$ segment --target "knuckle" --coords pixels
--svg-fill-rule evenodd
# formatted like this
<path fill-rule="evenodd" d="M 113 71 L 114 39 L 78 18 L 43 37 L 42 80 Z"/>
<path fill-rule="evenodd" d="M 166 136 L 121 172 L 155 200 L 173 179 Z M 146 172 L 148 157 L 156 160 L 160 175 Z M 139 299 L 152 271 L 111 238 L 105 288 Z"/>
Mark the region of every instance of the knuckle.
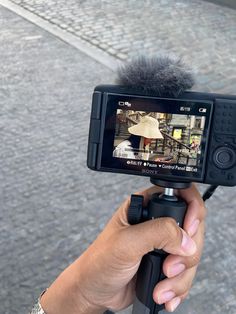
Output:
<path fill-rule="evenodd" d="M 182 237 L 182 233 L 176 222 L 173 218 L 169 218 L 169 217 L 167 218 L 163 218 L 162 222 L 162 226 L 163 238 L 165 238 L 165 239 L 163 247 L 169 242 L 174 243 L 172 244 L 176 243 L 176 240 L 178 240 Z"/>
<path fill-rule="evenodd" d="M 163 220 L 161 217 L 160 219 L 156 219 L 154 220 L 152 225 L 153 227 L 153 233 L 158 234 L 159 242 L 155 248 L 158 249 L 163 249 L 165 247 L 167 240 L 165 232 L 163 229 Z"/>
<path fill-rule="evenodd" d="M 190 256 L 191 260 L 191 265 L 194 266 L 199 264 L 201 259 L 201 254 L 198 252 L 196 253 L 191 257 Z"/>
<path fill-rule="evenodd" d="M 172 218 L 168 217 L 169 218 L 164 218 L 164 222 L 163 226 L 165 230 L 165 232 L 169 235 L 178 235 L 178 230 L 176 221 Z"/>
<path fill-rule="evenodd" d="M 192 279 L 186 278 L 185 278 L 182 283 L 179 291 L 177 292 L 180 294 L 188 294 L 191 289 L 192 285 Z"/>
<path fill-rule="evenodd" d="M 178 287 L 176 290 L 177 294 L 182 296 L 183 295 L 185 299 L 189 293 L 192 287 L 195 273 L 195 271 L 191 271 L 187 273 L 182 273 L 179 278 L 178 285 L 177 283 Z"/>
<path fill-rule="evenodd" d="M 193 255 L 194 256 L 185 257 L 185 262 L 184 262 L 187 268 L 188 269 L 192 268 L 196 266 L 200 263 L 201 258 L 201 254 L 198 252 Z"/>
<path fill-rule="evenodd" d="M 197 201 L 197 206 L 199 209 L 200 220 L 204 220 L 205 219 L 207 214 L 207 210 L 204 203 L 202 199 L 201 199 Z"/>
<path fill-rule="evenodd" d="M 182 299 L 180 300 L 184 301 L 187 297 L 189 293 L 189 290 L 187 291 L 179 297 Z"/>
<path fill-rule="evenodd" d="M 200 209 L 201 214 L 202 212 L 201 216 L 202 220 L 205 220 L 207 215 L 207 211 L 205 206 L 203 204 Z"/>
<path fill-rule="evenodd" d="M 188 281 L 186 285 L 186 291 L 189 292 L 190 291 L 192 287 L 192 282 L 193 284 L 192 280 L 190 281 Z"/>
<path fill-rule="evenodd" d="M 206 234 L 206 226 L 204 222 L 202 225 L 203 242 L 204 242 L 204 240 L 206 236 L 207 232 Z"/>

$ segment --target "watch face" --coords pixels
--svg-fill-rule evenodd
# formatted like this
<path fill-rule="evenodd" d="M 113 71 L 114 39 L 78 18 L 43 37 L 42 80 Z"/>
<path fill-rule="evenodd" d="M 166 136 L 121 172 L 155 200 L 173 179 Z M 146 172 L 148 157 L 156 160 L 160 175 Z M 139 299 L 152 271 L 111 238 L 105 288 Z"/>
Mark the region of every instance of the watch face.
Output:
<path fill-rule="evenodd" d="M 31 314 L 46 314 L 43 310 L 39 302 L 34 306 L 34 307 L 30 313 Z"/>

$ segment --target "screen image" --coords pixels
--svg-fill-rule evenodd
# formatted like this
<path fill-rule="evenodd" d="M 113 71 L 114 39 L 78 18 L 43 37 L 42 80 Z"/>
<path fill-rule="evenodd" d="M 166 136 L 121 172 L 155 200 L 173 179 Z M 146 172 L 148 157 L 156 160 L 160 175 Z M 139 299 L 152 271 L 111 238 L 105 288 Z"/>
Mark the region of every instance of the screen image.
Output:
<path fill-rule="evenodd" d="M 102 145 L 100 150 L 101 158 L 101 168 L 108 169 L 122 173 L 137 174 L 147 176 L 153 176 L 166 179 L 178 179 L 199 181 L 203 178 L 205 163 L 207 156 L 207 148 L 209 132 L 209 127 L 212 110 L 212 103 L 205 101 L 174 99 L 166 99 L 140 96 L 118 95 L 108 95 L 105 119 L 105 125 Z"/>
<path fill-rule="evenodd" d="M 116 122 L 115 135 L 113 149 L 113 157 L 127 159 L 145 161 L 142 165 L 150 166 L 150 163 L 157 163 L 167 165 L 179 165 L 181 170 L 188 171 L 188 167 L 191 167 L 191 171 L 195 171 L 193 167 L 197 167 L 199 163 L 201 154 L 201 141 L 206 120 L 205 116 L 186 115 L 155 112 L 149 112 L 117 109 L 116 116 Z M 186 166 L 185 170 L 180 166 Z"/>

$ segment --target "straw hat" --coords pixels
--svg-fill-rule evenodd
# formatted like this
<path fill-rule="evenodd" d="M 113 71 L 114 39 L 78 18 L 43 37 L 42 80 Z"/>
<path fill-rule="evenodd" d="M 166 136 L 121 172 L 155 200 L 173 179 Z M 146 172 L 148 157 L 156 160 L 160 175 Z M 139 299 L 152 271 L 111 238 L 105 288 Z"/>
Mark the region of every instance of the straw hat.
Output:
<path fill-rule="evenodd" d="M 163 139 L 163 137 L 159 129 L 159 123 L 155 118 L 148 116 L 144 116 L 138 124 L 128 128 L 129 133 L 151 139 Z"/>

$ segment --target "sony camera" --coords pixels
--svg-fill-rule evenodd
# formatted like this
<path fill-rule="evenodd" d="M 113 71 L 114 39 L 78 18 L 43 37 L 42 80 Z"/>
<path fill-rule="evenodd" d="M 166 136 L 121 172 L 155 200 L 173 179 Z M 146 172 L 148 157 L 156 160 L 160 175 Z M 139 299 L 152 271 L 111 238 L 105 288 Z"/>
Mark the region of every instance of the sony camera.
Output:
<path fill-rule="evenodd" d="M 114 85 L 100 85 L 95 88 L 93 95 L 87 161 L 88 167 L 93 170 L 138 175 L 178 182 L 201 182 L 215 185 L 234 186 L 236 182 L 236 96 L 194 92 L 192 91 L 186 92 L 177 98 L 165 97 L 157 97 L 149 92 L 141 92 L 137 89 Z"/>

